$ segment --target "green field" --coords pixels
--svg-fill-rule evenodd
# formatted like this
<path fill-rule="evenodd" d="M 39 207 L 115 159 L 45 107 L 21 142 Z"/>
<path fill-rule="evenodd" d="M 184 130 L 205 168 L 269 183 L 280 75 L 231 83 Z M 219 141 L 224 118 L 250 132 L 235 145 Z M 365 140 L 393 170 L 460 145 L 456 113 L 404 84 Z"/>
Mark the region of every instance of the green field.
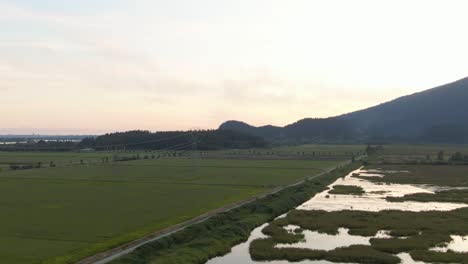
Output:
<path fill-rule="evenodd" d="M 184 221 L 209 211 L 297 181 L 307 176 L 311 176 L 340 163 L 339 159 L 331 161 L 295 160 L 244 160 L 167 158 L 123 162 L 14 171 L 3 171 L 0 175 L 0 208 L 2 212 L 0 236 L 0 259 L 5 263 L 72 263 L 76 260 Z M 15 153 L 10 157 L 7 153 L 1 153 L 0 159 L 4 161 L 15 161 L 19 158 L 24 162 L 44 160 L 64 161 L 86 159 L 99 159 L 108 154 L 94 153 L 84 154 L 74 153 Z"/>
<path fill-rule="evenodd" d="M 258 149 L 236 150 L 226 150 L 211 152 L 220 155 L 225 154 L 244 156 L 248 155 L 251 156 L 282 156 L 280 157 L 289 156 L 297 157 L 306 156 L 324 157 L 335 156 L 347 156 L 358 155 L 362 154 L 365 150 L 366 146 L 362 145 L 352 145 L 316 144 L 306 144 L 308 145 L 290 146 L 274 147 L 266 149 Z"/>
<path fill-rule="evenodd" d="M 364 153 L 365 145 L 320 145 L 310 144 L 308 145 L 286 147 L 277 147 L 266 149 L 230 150 L 208 151 L 137 151 L 115 152 L 100 151 L 96 152 L 19 152 L 10 152 L 0 151 L 0 169 L 8 170 L 10 164 L 35 164 L 41 163 L 43 167 L 48 167 L 51 161 L 57 166 L 61 166 L 80 165 L 82 160 L 84 164 L 97 163 L 102 163 L 103 158 L 107 158 L 111 161 L 115 157 L 130 157 L 138 154 L 143 159 L 146 155 L 151 159 L 152 155 L 163 158 L 167 158 L 177 153 L 177 156 L 194 158 L 195 159 L 234 159 L 249 160 L 253 159 L 258 160 L 282 159 L 295 160 L 308 159 L 316 160 L 321 158 L 326 160 L 347 159 L 354 155 L 357 156 Z"/>
<path fill-rule="evenodd" d="M 85 153 L 73 152 L 0 152 L 0 166 L 8 167 L 9 164 L 13 163 L 36 164 L 40 162 L 45 165 L 49 164 L 51 161 L 58 166 L 62 166 L 72 164 L 79 164 L 81 160 L 87 163 L 101 161 L 102 158 L 107 157 L 112 157 L 114 153 L 106 152 Z"/>
<path fill-rule="evenodd" d="M 395 162 L 399 163 L 410 162 L 417 162 L 438 161 L 438 154 L 441 150 L 444 154 L 444 161 L 448 161 L 452 154 L 459 152 L 464 154 L 468 154 L 468 145 L 385 145 L 383 149 L 376 158 L 381 162 Z"/>

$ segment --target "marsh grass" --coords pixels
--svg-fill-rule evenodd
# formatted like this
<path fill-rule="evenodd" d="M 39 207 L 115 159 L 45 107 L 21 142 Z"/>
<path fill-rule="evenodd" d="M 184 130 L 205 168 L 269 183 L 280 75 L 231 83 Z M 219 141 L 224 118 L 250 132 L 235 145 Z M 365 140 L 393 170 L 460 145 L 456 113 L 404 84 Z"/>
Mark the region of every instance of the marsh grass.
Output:
<path fill-rule="evenodd" d="M 450 252 L 450 251 L 445 253 L 427 250 L 415 250 L 410 253 L 411 257 L 415 260 L 417 261 L 421 261 L 431 263 L 468 263 L 468 254 L 458 253 L 454 252 Z"/>
<path fill-rule="evenodd" d="M 388 165 L 376 164 L 365 168 L 368 169 L 378 169 L 395 171 L 399 171 L 401 172 L 387 174 L 383 177 L 368 177 L 356 176 L 358 178 L 375 182 L 385 183 L 406 184 L 426 184 L 438 186 L 464 187 L 468 187 L 468 166 L 448 166 L 426 165 Z M 402 171 L 410 171 L 410 173 L 404 172 Z"/>
<path fill-rule="evenodd" d="M 260 261 L 285 260 L 295 262 L 306 260 L 327 260 L 333 262 L 381 264 L 394 264 L 400 262 L 399 258 L 389 254 L 375 250 L 375 249 L 369 246 L 359 245 L 355 245 L 347 247 L 339 248 L 330 251 L 295 248 L 275 248 L 276 243 L 273 238 L 268 238 L 266 239 L 259 239 L 252 242 L 250 246 L 250 253 L 253 260 Z"/>
<path fill-rule="evenodd" d="M 393 254 L 408 252 L 416 255 L 420 259 L 424 258 L 418 253 L 451 241 L 450 235 L 459 235 L 463 236 L 468 234 L 468 208 L 447 212 L 439 212 L 435 211 L 425 212 L 390 211 L 375 212 L 351 211 L 328 212 L 324 211 L 306 211 L 298 210 L 292 211 L 284 218 L 278 219 L 265 228 L 263 232 L 271 237 L 262 242 L 251 243 L 250 253 L 259 260 L 301 260 L 306 259 L 315 260 L 320 259 L 338 262 L 379 263 L 398 263 L 387 257 Z M 301 238 L 284 230 L 286 225 L 295 225 L 305 230 L 316 231 L 333 235 L 337 234 L 339 228 L 348 228 L 350 235 L 375 236 L 379 230 L 388 230 L 394 238 L 387 239 L 375 238 L 370 240 L 372 246 L 365 246 L 353 247 L 353 258 L 349 257 L 350 252 L 345 249 L 342 258 L 333 258 L 329 256 L 336 256 L 336 251 L 306 251 L 294 249 L 281 249 L 279 253 L 274 244 L 287 242 L 292 243 L 297 242 Z M 445 259 L 467 259 L 468 254 L 448 252 L 424 255 L 425 262 L 441 262 Z M 266 251 L 267 242 L 274 245 Z M 429 261 L 430 256 L 435 258 Z"/>
<path fill-rule="evenodd" d="M 468 190 L 449 190 L 447 191 L 441 191 L 434 194 L 426 193 L 418 193 L 414 194 L 406 195 L 402 197 L 387 197 L 386 200 L 392 202 L 418 201 L 419 202 L 438 202 L 461 203 L 468 203 Z"/>
<path fill-rule="evenodd" d="M 344 195 L 361 195 L 365 194 L 365 192 L 363 188 L 359 186 L 343 185 L 335 185 L 332 190 L 329 191 L 329 194 Z"/>

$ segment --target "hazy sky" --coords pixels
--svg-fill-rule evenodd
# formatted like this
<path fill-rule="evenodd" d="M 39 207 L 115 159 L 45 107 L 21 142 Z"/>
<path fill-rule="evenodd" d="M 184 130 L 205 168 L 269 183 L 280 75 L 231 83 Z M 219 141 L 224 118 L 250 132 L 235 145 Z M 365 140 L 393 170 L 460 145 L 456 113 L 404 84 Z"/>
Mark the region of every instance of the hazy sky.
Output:
<path fill-rule="evenodd" d="M 468 76 L 468 0 L 339 1 L 327 0 L 114 0 L 0 0 L 0 133 L 96 133 L 137 129 L 162 130 L 198 128 L 215 128 L 225 120 L 236 119 L 259 125 L 269 124 L 284 125 L 305 117 L 326 117 L 352 111 Z"/>

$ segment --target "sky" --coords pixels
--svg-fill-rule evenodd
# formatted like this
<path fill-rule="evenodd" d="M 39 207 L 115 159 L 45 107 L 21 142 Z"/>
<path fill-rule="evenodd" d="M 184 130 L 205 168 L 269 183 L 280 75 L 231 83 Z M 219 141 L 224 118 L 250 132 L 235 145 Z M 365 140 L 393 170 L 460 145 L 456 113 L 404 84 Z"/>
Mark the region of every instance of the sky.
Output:
<path fill-rule="evenodd" d="M 98 134 L 107 132 L 143 129 L 154 131 L 216 128 L 226 120 L 241 120 L 254 125 L 285 125 L 307 117 L 328 117 L 365 108 L 405 95 L 414 93 L 463 78 L 468 76 L 467 0 L 352 0 L 139 0 L 0 0 L 0 134 Z"/>

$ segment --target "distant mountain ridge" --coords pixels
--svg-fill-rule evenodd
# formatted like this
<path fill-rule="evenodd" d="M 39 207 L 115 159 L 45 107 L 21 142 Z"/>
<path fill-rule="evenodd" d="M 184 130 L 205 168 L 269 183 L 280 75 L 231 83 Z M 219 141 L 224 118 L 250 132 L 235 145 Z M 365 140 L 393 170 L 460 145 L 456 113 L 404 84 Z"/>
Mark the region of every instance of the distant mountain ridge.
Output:
<path fill-rule="evenodd" d="M 283 127 L 267 126 L 257 127 L 238 121 L 229 121 L 222 124 L 219 129 L 235 130 L 263 137 L 269 140 L 296 143 L 319 142 L 325 143 L 368 142 L 373 141 L 388 142 L 447 143 L 468 143 L 468 77 L 455 82 L 410 95 L 404 96 L 382 104 L 358 111 L 334 117 L 318 119 L 307 118 Z"/>

